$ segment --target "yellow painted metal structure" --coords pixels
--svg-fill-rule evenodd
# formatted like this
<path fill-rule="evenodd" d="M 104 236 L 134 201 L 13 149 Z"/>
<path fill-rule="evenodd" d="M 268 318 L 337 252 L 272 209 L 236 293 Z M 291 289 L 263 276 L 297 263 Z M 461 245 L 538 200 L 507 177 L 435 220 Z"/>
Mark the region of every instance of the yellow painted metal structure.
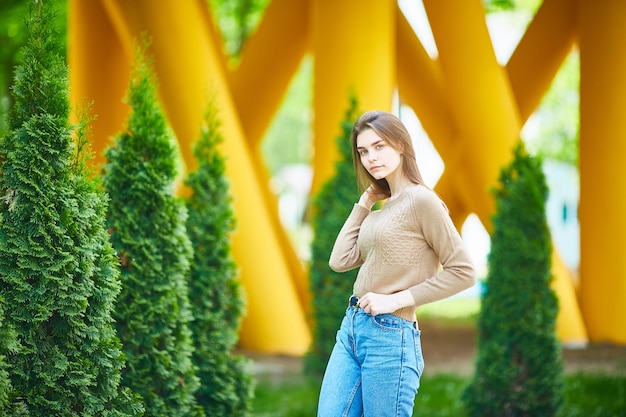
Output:
<path fill-rule="evenodd" d="M 561 306 L 556 328 L 563 342 L 609 341 L 626 344 L 626 270 L 622 256 L 626 251 L 626 192 L 619 187 L 625 174 L 622 158 L 626 153 L 626 101 L 626 53 L 624 49 L 626 5 L 622 0 L 545 0 L 508 63 L 501 66 L 496 60 L 480 0 L 423 0 L 439 55 L 430 57 L 394 0 L 272 0 L 257 31 L 248 39 L 238 66 L 229 67 L 206 0 L 92 0 L 70 0 L 69 58 L 73 101 L 92 100 L 98 117 L 93 126 L 94 149 L 100 159 L 112 136 L 123 129 L 129 109 L 123 102 L 134 52 L 133 42 L 145 32 L 153 39 L 149 51 L 154 60 L 161 101 L 179 142 L 181 154 L 188 169 L 193 169 L 192 145 L 199 133 L 206 104 L 213 97 L 219 108 L 225 142 L 223 146 L 239 226 L 233 237 L 233 251 L 248 298 L 248 309 L 239 339 L 242 348 L 269 353 L 303 354 L 310 344 L 306 274 L 278 221 L 276 204 L 269 190 L 258 146 L 304 56 L 314 57 L 314 191 L 332 174 L 336 151 L 333 146 L 351 93 L 355 93 L 362 109 L 390 110 L 396 90 L 402 102 L 412 107 L 445 162 L 446 170 L 436 189 L 446 200 L 456 223 L 460 225 L 468 214 L 476 213 L 489 231 L 494 204 L 489 189 L 495 185 L 500 168 L 508 162 L 522 126 L 536 107 L 568 52 L 578 43 L 581 59 L 581 203 L 580 214 L 582 245 L 579 295 L 557 252 L 554 257 L 555 287 Z"/>
<path fill-rule="evenodd" d="M 618 0 L 607 0 L 602 2 L 579 1 L 581 76 L 581 111 L 580 168 L 582 173 L 580 211 L 581 233 L 580 299 L 582 311 L 591 339 L 626 344 L 626 212 L 626 164 L 624 160 L 626 156 L 626 54 L 623 42 L 626 38 L 626 2 Z"/>

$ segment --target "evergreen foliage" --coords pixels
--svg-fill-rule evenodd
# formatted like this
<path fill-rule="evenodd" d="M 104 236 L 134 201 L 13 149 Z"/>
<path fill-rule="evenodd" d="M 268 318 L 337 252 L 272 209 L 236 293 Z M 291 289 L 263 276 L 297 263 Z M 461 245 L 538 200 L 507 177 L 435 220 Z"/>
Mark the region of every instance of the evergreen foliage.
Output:
<path fill-rule="evenodd" d="M 152 70 L 143 46 L 138 48 L 127 98 L 132 111 L 125 131 L 118 134 L 114 144 L 105 150 L 104 182 L 111 199 L 108 222 L 112 243 L 120 259 L 122 288 L 115 315 L 118 332 L 129 365 L 122 374 L 124 383 L 142 395 L 146 408 L 146 416 L 163 417 L 202 415 L 194 400 L 198 382 L 191 359 L 193 348 L 189 326 L 191 316 L 186 279 L 193 251 L 185 227 L 187 212 L 182 200 L 174 196 L 174 184 L 176 176 L 176 155 L 173 136 L 158 102 Z"/>
<path fill-rule="evenodd" d="M 540 161 L 524 153 L 521 143 L 516 147 L 514 161 L 501 171 L 499 189 L 494 192 L 496 199 L 496 213 L 493 218 L 493 227 L 486 292 L 483 298 L 479 321 L 478 353 L 474 378 L 465 391 L 463 400 L 470 417 L 509 416 L 513 417 L 550 416 L 556 415 L 563 401 L 563 381 L 560 349 L 555 333 L 555 325 L 558 309 L 556 296 L 550 287 L 551 275 L 551 238 L 545 215 L 545 203 L 548 191 Z"/>
<path fill-rule="evenodd" d="M 9 121 L 10 131 L 0 144 L 0 220 L 0 297 L 5 300 L 3 330 L 14 332 L 18 343 L 9 349 L 6 357 L 11 391 L 2 399 L 8 403 L 3 415 L 58 416 L 130 416 L 142 414 L 142 405 L 129 390 L 120 385 L 123 356 L 113 325 L 112 312 L 120 287 L 117 262 L 105 228 L 107 197 L 97 179 L 86 170 L 86 158 L 90 157 L 85 117 L 79 127 L 70 126 L 67 72 L 52 26 L 52 12 L 38 2 L 29 23 L 29 40 L 24 49 L 23 64 L 17 69 L 13 87 L 14 103 Z M 78 147 L 73 140 L 73 135 L 77 136 Z"/>
<path fill-rule="evenodd" d="M 7 405 L 11 387 L 9 379 L 9 375 L 6 369 L 5 356 L 8 352 L 10 348 L 10 344 L 15 342 L 15 334 L 11 332 L 3 325 L 4 305 L 2 298 L 0 298 L 0 411 Z"/>
<path fill-rule="evenodd" d="M 335 341 L 338 328 L 346 308 L 358 270 L 353 270 L 343 273 L 338 273 L 331 270 L 328 263 L 336 237 L 360 195 L 355 176 L 352 160 L 351 133 L 357 116 L 357 99 L 351 98 L 349 107 L 341 124 L 342 134 L 336 138 L 336 145 L 339 150 L 339 157 L 335 165 L 336 174 L 323 184 L 312 202 L 312 222 L 314 233 L 312 244 L 310 271 L 310 288 L 312 296 L 312 312 L 314 320 L 313 335 L 313 342 L 305 358 L 305 369 L 315 374 L 323 374 Z"/>
<path fill-rule="evenodd" d="M 6 359 L 6 355 L 18 352 L 17 338 L 15 332 L 11 329 L 4 325 L 3 321 L 5 306 L 3 301 L 0 297 L 0 415 L 7 417 L 24 417 L 28 416 L 25 403 L 16 397 L 18 396 L 17 392 L 13 389 L 11 384 L 8 366 Z"/>
<path fill-rule="evenodd" d="M 204 406 L 206 416 L 246 416 L 250 410 L 253 391 L 252 377 L 246 369 L 247 362 L 242 357 L 233 355 L 232 351 L 236 344 L 245 305 L 243 290 L 236 278 L 237 272 L 235 263 L 231 256 L 230 233 L 235 229 L 235 219 L 229 194 L 230 185 L 225 175 L 225 162 L 217 147 L 223 140 L 219 130 L 220 124 L 214 105 L 210 104 L 205 116 L 205 124 L 200 137 L 194 147 L 194 154 L 198 162 L 198 169 L 189 175 L 186 183 L 192 189 L 192 195 L 187 199 L 188 217 L 187 228 L 194 250 L 194 260 L 192 264 L 189 285 L 190 300 L 194 317 L 191 326 L 195 349 L 193 360 L 198 369 L 201 386 L 196 395 L 199 404 Z"/>

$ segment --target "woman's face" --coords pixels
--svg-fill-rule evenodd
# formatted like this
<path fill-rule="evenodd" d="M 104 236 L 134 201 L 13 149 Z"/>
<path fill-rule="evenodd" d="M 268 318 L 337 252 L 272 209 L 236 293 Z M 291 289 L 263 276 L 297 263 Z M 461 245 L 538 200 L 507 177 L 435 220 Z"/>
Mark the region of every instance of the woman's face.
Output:
<path fill-rule="evenodd" d="M 362 164 L 367 171 L 377 180 L 387 178 L 398 171 L 401 164 L 401 154 L 395 149 L 387 143 L 372 129 L 366 129 L 359 134 L 356 139 L 357 150 Z"/>

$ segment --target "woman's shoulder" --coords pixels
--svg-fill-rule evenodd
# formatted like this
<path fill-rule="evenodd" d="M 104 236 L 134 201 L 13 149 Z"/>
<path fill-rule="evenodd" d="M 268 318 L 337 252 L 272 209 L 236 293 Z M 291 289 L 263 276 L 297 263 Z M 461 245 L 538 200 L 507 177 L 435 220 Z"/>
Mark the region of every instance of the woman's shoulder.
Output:
<path fill-rule="evenodd" d="M 437 194 L 431 189 L 423 185 L 419 184 L 414 184 L 408 187 L 407 187 L 406 191 L 412 196 L 414 200 L 419 201 L 417 200 L 432 201 L 439 201 L 441 200 Z"/>
<path fill-rule="evenodd" d="M 425 186 L 418 184 L 408 187 L 407 191 L 411 197 L 412 204 L 417 208 L 429 210 L 439 210 L 443 209 L 447 211 L 446 205 L 435 191 Z"/>

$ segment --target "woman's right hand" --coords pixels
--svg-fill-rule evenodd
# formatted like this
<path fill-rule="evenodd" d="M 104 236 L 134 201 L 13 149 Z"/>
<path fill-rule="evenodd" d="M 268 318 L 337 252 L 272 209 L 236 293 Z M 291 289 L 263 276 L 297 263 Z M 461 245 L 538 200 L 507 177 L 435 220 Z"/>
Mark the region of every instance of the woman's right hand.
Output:
<path fill-rule="evenodd" d="M 369 210 L 376 202 L 387 198 L 387 196 L 376 188 L 372 183 L 362 194 L 359 200 L 358 204 L 368 209 Z"/>

